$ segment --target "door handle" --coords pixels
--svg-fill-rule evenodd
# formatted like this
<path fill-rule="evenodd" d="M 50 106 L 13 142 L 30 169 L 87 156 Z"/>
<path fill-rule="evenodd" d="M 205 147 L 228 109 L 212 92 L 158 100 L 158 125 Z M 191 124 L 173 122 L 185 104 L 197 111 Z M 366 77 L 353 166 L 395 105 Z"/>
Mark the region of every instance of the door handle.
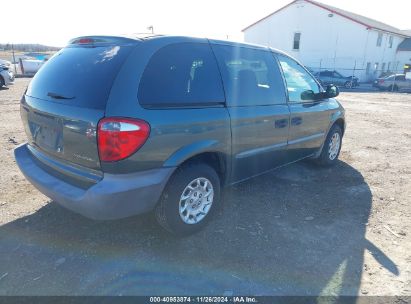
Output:
<path fill-rule="evenodd" d="M 275 128 L 284 128 L 288 126 L 288 119 L 282 119 L 278 120 L 275 120 Z"/>
<path fill-rule="evenodd" d="M 302 117 L 293 117 L 291 120 L 291 125 L 301 125 L 302 123 Z"/>

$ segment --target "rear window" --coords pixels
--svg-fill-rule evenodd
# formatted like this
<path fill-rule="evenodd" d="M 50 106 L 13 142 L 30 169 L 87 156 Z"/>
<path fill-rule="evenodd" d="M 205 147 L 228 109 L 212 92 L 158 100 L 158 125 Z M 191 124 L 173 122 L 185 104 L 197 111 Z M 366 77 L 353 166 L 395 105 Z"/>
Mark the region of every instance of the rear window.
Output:
<path fill-rule="evenodd" d="M 148 64 L 142 76 L 139 87 L 138 98 L 141 105 L 148 107 L 198 106 L 203 105 L 208 106 L 224 103 L 225 99 L 222 83 L 217 64 L 209 44 L 195 43 L 177 43 L 162 48 L 153 55 Z"/>
<path fill-rule="evenodd" d="M 68 47 L 61 50 L 50 59 L 39 71 L 33 79 L 26 94 L 32 97 L 83 107 L 98 109 L 104 109 L 114 80 L 122 64 L 133 47 L 131 46 L 106 45 L 94 47 L 87 46 L 77 47 Z"/>

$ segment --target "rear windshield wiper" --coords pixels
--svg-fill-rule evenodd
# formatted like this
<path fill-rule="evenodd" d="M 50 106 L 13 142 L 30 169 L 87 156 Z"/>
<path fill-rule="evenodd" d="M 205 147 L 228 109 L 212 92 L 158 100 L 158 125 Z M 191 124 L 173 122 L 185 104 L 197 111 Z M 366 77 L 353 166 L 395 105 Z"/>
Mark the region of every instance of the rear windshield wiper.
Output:
<path fill-rule="evenodd" d="M 48 92 L 47 96 L 51 97 L 55 99 L 72 99 L 76 98 L 74 96 L 70 97 L 57 94 L 56 93 Z"/>

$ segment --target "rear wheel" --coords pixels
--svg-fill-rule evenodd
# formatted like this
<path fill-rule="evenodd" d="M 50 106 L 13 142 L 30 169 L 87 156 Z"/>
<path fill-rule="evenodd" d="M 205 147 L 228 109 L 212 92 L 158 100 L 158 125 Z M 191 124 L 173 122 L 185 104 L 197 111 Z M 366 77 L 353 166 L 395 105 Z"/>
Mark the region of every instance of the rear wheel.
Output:
<path fill-rule="evenodd" d="M 189 163 L 179 168 L 171 178 L 163 193 L 159 203 L 155 210 L 155 215 L 159 224 L 168 231 L 177 235 L 188 235 L 196 232 L 203 228 L 208 222 L 219 205 L 220 193 L 220 181 L 218 176 L 214 169 L 205 164 L 199 163 Z"/>
<path fill-rule="evenodd" d="M 344 87 L 348 89 L 351 89 L 353 86 L 353 82 L 351 81 L 347 81 L 346 83 L 345 81 Z"/>
<path fill-rule="evenodd" d="M 339 125 L 334 125 L 330 130 L 325 141 L 320 155 L 317 160 L 320 165 L 329 166 L 335 165 L 337 163 L 341 148 L 342 142 L 342 131 Z"/>

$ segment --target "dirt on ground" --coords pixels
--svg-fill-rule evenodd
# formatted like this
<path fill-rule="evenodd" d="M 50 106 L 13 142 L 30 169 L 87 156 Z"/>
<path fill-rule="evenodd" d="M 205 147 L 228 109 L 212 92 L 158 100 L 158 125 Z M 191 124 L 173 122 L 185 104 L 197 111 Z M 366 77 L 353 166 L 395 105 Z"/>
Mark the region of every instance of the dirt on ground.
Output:
<path fill-rule="evenodd" d="M 332 168 L 320 168 L 309 162 L 302 162 L 280 169 L 227 189 L 224 193 L 224 207 L 203 232 L 186 238 L 175 238 L 162 231 L 149 214 L 116 221 L 93 221 L 64 209 L 41 194 L 27 182 L 16 166 L 12 150 L 26 140 L 19 114 L 19 101 L 30 79 L 17 79 L 15 85 L 0 91 L 0 295 L 288 295 L 382 295 L 411 296 L 411 94 L 344 92 L 338 98 L 346 109 L 347 127 L 339 164 Z"/>

